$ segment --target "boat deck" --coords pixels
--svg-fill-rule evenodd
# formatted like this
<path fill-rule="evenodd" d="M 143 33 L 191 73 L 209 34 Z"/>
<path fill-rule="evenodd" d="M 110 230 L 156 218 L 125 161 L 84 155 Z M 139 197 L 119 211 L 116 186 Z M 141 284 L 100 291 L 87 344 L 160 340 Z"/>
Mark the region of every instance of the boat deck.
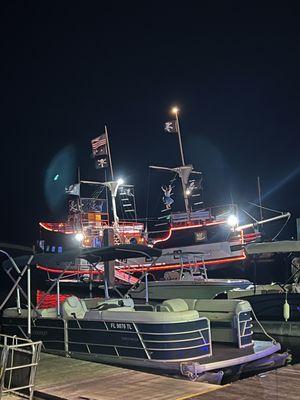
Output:
<path fill-rule="evenodd" d="M 35 391 L 35 397 L 47 399 L 88 399 L 99 400 L 126 399 L 137 400 L 144 399 L 161 400 L 189 398 L 198 395 L 212 391 L 219 390 L 221 386 L 200 382 L 193 382 L 181 379 L 177 379 L 164 376 L 141 372 L 118 367 L 57 356 L 43 353 L 41 356 L 41 360 L 38 368 Z"/>
<path fill-rule="evenodd" d="M 213 355 L 211 357 L 200 360 L 195 360 L 196 364 L 196 369 L 198 373 L 206 371 L 212 371 L 225 368 L 245 364 L 257 360 L 262 359 L 279 351 L 280 349 L 280 344 L 266 341 L 262 341 L 256 340 L 253 346 L 251 346 L 239 349 L 237 347 L 230 344 L 218 343 L 214 343 L 213 351 Z M 193 370 L 194 367 L 190 368 Z M 186 363 L 187 365 L 190 363 Z"/>
<path fill-rule="evenodd" d="M 243 348 L 238 349 L 236 345 L 223 343 L 213 343 L 213 355 L 208 359 L 207 364 L 224 361 L 243 358 L 249 358 L 248 362 L 255 359 L 255 355 L 262 352 L 266 355 L 280 350 L 280 344 L 272 344 L 272 342 L 264 340 L 255 340 L 253 345 Z"/>

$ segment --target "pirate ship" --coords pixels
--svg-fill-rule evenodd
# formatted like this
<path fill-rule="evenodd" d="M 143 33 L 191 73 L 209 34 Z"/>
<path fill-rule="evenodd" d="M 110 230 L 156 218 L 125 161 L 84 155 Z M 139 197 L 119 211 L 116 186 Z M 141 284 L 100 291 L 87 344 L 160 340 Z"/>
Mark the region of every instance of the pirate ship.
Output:
<path fill-rule="evenodd" d="M 150 170 L 173 174 L 172 178 L 167 185 L 162 186 L 164 207 L 159 217 L 140 221 L 137 216 L 134 192 L 134 187 L 114 179 L 107 129 L 104 134 L 92 140 L 92 149 L 97 169 L 104 170 L 110 168 L 111 181 L 96 182 L 80 180 L 67 191 L 72 197 L 69 203 L 69 216 L 67 221 L 58 223 L 41 222 L 40 227 L 44 230 L 77 238 L 81 247 L 102 247 L 103 232 L 109 227 L 114 227 L 116 244 L 144 244 L 161 249 L 162 255 L 159 262 L 150 265 L 149 260 L 141 258 L 119 261 L 116 270 L 117 278 L 126 282 L 135 283 L 139 274 L 150 269 L 155 275 L 159 271 L 165 271 L 186 268 L 198 269 L 203 267 L 218 268 L 246 260 L 244 245 L 252 242 L 259 241 L 261 236 L 259 226 L 265 223 L 290 217 L 290 213 L 282 213 L 266 220 L 259 220 L 243 225 L 239 225 L 237 205 L 231 204 L 205 208 L 202 198 L 202 173 L 195 170 L 191 164 L 186 164 L 184 156 L 177 108 L 173 108 L 175 119 L 165 124 L 165 131 L 177 135 L 180 149 L 181 165 L 177 167 L 150 166 Z M 100 265 L 97 273 L 92 272 L 88 265 L 78 260 L 74 267 L 68 270 L 68 275 L 79 279 L 83 277 L 95 280 L 102 279 L 103 269 Z M 175 181 L 180 184 L 179 196 L 183 199 L 184 211 L 175 211 L 173 195 Z M 90 197 L 81 196 L 81 188 L 85 185 L 96 189 Z M 49 273 L 58 271 L 47 267 L 39 266 Z"/>
<path fill-rule="evenodd" d="M 110 151 L 108 131 L 105 125 L 105 133 L 91 140 L 92 152 L 96 169 L 103 172 L 104 181 L 93 181 L 83 180 L 78 177 L 78 182 L 66 188 L 66 192 L 70 197 L 68 204 L 68 219 L 63 222 L 40 222 L 41 236 L 37 247 L 46 252 L 62 252 L 68 247 L 93 248 L 103 247 L 103 239 L 105 230 L 112 227 L 114 232 L 114 244 L 146 244 L 144 233 L 144 224 L 138 221 L 136 209 L 134 186 L 125 184 L 122 179 L 115 179 Z M 92 271 L 87 262 L 77 258 L 65 274 L 65 278 L 69 278 L 72 282 L 85 280 L 102 281 L 103 268 L 100 264 L 98 269 Z M 117 269 L 116 274 L 117 279 L 131 283 L 137 281 L 135 278 Z M 57 274 L 57 270 L 47 266 L 40 265 L 38 269 L 48 272 L 48 279 Z M 53 239 L 46 236 L 44 232 L 50 232 L 58 235 L 65 246 L 59 245 Z M 111 180 L 104 179 L 108 176 L 107 169 L 109 169 Z"/>

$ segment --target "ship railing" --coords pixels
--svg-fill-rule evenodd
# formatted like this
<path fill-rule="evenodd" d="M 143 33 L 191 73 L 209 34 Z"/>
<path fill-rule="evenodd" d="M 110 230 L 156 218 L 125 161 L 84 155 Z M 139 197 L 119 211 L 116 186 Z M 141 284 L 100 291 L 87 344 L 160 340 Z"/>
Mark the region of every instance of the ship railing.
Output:
<path fill-rule="evenodd" d="M 144 224 L 140 222 L 132 221 L 119 221 L 118 223 L 118 227 L 121 233 L 140 233 L 144 231 Z"/>
<path fill-rule="evenodd" d="M 37 368 L 40 357 L 42 343 L 41 341 L 33 342 L 30 340 L 8 335 L 0 334 L 1 363 L 0 380 L 0 399 L 4 395 L 8 394 L 21 396 L 29 399 L 33 399 L 34 390 Z"/>
<path fill-rule="evenodd" d="M 99 227 L 108 226 L 109 224 L 109 219 L 107 218 L 98 218 L 100 219 L 93 218 L 89 218 L 88 216 L 86 217 L 82 217 L 81 222 L 82 226 L 91 226 Z M 90 214 L 93 215 L 98 215 L 96 214 Z"/>
<path fill-rule="evenodd" d="M 201 222 L 205 223 L 213 221 L 219 222 L 220 221 L 226 221 L 229 215 L 233 214 L 237 215 L 237 205 L 233 204 L 224 204 L 226 205 L 221 205 L 204 208 L 200 210 L 192 211 L 188 212 L 175 212 L 171 213 L 171 221 L 173 225 L 184 224 L 193 222 L 193 223 L 197 222 Z"/>
<path fill-rule="evenodd" d="M 144 230 L 144 224 L 135 222 L 119 221 L 116 229 L 116 233 L 119 237 L 124 236 L 124 241 L 122 238 L 121 242 L 125 242 L 125 236 L 130 238 L 130 234 L 133 237 L 140 237 Z M 109 227 L 108 220 L 96 220 L 82 219 L 82 225 L 85 237 L 93 237 L 98 235 L 102 237 L 103 235 L 103 230 Z"/>

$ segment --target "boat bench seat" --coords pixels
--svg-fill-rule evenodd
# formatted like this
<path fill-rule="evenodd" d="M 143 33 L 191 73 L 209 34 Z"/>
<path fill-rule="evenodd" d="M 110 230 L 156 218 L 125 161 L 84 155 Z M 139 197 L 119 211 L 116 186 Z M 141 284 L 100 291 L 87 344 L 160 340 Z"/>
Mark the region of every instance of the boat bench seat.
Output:
<path fill-rule="evenodd" d="M 102 299 L 99 297 L 95 297 L 91 298 L 88 298 L 84 299 L 86 305 L 88 309 L 92 309 L 97 307 L 100 303 Z"/>
<path fill-rule="evenodd" d="M 57 318 L 57 309 L 55 308 L 46 308 L 48 309 L 43 309 L 31 310 L 31 314 L 32 318 L 36 318 L 40 317 L 47 318 Z M 17 307 L 12 307 L 14 308 L 8 308 L 3 311 L 3 317 L 8 318 L 19 318 L 17 317 L 27 318 L 28 316 L 28 310 L 26 309 L 21 309 L 21 313 L 19 313 Z"/>
<path fill-rule="evenodd" d="M 251 329 L 251 313 L 252 309 L 249 302 L 242 300 L 228 300 L 224 301 L 220 299 L 216 299 L 212 300 L 186 300 L 187 302 L 194 310 L 198 311 L 200 316 L 208 318 L 210 320 L 212 337 L 213 341 L 240 344 L 240 335 L 238 327 L 241 322 L 244 329 L 246 326 Z M 250 322 L 245 322 L 245 326 L 240 320 L 240 316 L 242 316 L 243 320 Z M 249 344 L 252 344 L 251 339 L 249 336 Z M 248 335 L 252 337 L 252 332 Z"/>
<path fill-rule="evenodd" d="M 2 317 L 7 318 L 27 318 L 28 314 L 28 310 L 26 309 L 21 309 L 19 314 L 17 307 L 10 307 L 12 308 L 8 308 L 4 309 L 2 316 Z M 36 310 L 31 310 L 31 314 L 32 318 L 37 318 L 39 315 L 40 317 L 40 310 L 34 311 Z"/>
<path fill-rule="evenodd" d="M 229 300 L 223 301 L 222 299 L 200 300 L 188 300 L 184 300 L 189 304 L 190 308 L 198 311 L 201 316 L 205 316 L 212 321 L 227 321 L 231 320 L 241 312 L 251 312 L 252 310 L 250 303 L 244 300 Z"/>
<path fill-rule="evenodd" d="M 124 307 L 134 307 L 134 301 L 130 298 L 126 298 L 118 299 L 111 298 L 113 299 L 98 299 L 97 303 L 92 306 L 94 307 L 89 307 L 89 299 L 83 301 L 88 305 L 88 309 L 95 309 L 101 311 L 107 309 L 117 308 Z"/>
<path fill-rule="evenodd" d="M 124 312 L 131 311 L 129 312 L 135 311 L 134 307 L 125 306 L 123 307 L 113 307 L 109 309 L 108 310 L 112 312 Z"/>
<path fill-rule="evenodd" d="M 44 318 L 57 318 L 57 309 L 55 308 L 49 308 L 45 309 L 39 309 L 38 311 L 40 316 Z"/>
<path fill-rule="evenodd" d="M 100 297 L 90 298 L 84 299 L 82 299 L 85 303 L 88 310 L 96 310 L 102 307 L 106 308 L 115 307 L 125 306 L 128 307 L 134 307 L 134 303 L 132 299 L 129 297 L 127 298 L 125 297 L 121 299 L 113 299 L 115 298 L 109 299 L 104 299 Z"/>
<path fill-rule="evenodd" d="M 85 320 L 104 320 L 107 322 L 111 321 L 120 322 L 145 323 L 158 323 L 179 322 L 183 322 L 199 320 L 199 312 L 192 310 L 177 312 L 168 312 L 146 311 L 137 311 L 131 307 L 120 307 L 118 308 L 114 308 L 102 311 L 94 310 L 89 310 L 85 315 Z"/>
<path fill-rule="evenodd" d="M 188 310 L 198 312 L 199 316 L 207 318 L 210 321 L 211 331 L 213 341 L 231 343 L 239 343 L 239 332 L 238 327 L 240 314 L 242 314 L 246 321 L 250 319 L 251 322 L 251 313 L 252 309 L 250 304 L 246 301 L 242 300 L 225 300 L 227 301 L 212 299 L 207 300 L 187 299 L 173 299 L 164 301 L 161 305 L 156 307 L 161 311 L 167 311 L 171 313 L 177 312 L 182 313 Z M 248 324 L 247 327 L 252 328 L 250 322 L 245 322 Z"/>

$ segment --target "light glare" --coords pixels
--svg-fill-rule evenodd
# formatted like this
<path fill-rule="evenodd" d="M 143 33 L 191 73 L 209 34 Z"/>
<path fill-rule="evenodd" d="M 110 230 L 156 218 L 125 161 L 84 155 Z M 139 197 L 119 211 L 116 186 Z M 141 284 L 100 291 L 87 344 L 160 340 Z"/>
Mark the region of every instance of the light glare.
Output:
<path fill-rule="evenodd" d="M 84 238 L 84 236 L 82 232 L 78 232 L 77 234 L 76 232 L 75 239 L 79 242 L 81 242 Z"/>
<path fill-rule="evenodd" d="M 231 227 L 233 228 L 234 227 L 238 225 L 238 219 L 236 215 L 233 214 L 229 216 L 227 220 L 227 224 Z"/>

